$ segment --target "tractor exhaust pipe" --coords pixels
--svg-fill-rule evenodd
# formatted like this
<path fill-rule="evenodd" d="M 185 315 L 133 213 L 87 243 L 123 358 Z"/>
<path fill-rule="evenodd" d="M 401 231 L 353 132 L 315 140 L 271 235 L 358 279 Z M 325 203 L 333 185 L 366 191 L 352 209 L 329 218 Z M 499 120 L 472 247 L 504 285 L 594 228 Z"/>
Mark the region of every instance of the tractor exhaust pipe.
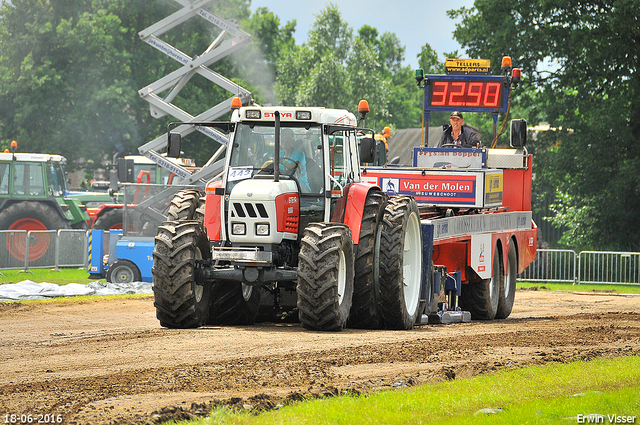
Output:
<path fill-rule="evenodd" d="M 274 114 L 275 120 L 275 142 L 274 162 L 273 160 L 274 168 L 274 181 L 277 182 L 279 181 L 279 164 L 280 142 L 280 113 L 276 110 Z"/>

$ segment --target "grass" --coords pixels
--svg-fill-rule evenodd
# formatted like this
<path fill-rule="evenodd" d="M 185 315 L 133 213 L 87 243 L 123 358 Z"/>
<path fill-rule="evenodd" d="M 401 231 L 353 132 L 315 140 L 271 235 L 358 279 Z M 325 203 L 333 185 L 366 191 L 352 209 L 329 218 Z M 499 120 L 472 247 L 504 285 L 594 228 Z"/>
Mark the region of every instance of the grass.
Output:
<path fill-rule="evenodd" d="M 379 392 L 366 396 L 344 396 L 309 401 L 286 406 L 278 410 L 255 415 L 248 413 L 236 413 L 227 408 L 214 409 L 210 417 L 199 421 L 182 423 L 195 424 L 376 424 L 538 424 L 577 423 L 580 418 L 591 414 L 604 415 L 604 423 L 610 423 L 606 415 L 636 416 L 635 424 L 640 420 L 640 356 L 625 357 L 530 367 L 477 376 L 473 378 L 419 386 L 415 388 Z"/>
<path fill-rule="evenodd" d="M 19 269 L 1 270 L 0 283 L 17 283 L 26 280 L 30 280 L 37 283 L 46 282 L 62 285 L 73 283 L 85 284 L 95 280 L 89 278 L 89 274 L 85 268 L 66 268 L 56 271 L 49 268 L 42 269 L 29 269 L 29 273 Z M 104 282 L 106 280 L 100 279 Z"/>
<path fill-rule="evenodd" d="M 640 294 L 640 285 L 626 285 L 604 284 L 588 284 L 574 285 L 570 283 L 527 282 L 517 282 L 517 289 L 530 289 L 535 288 L 538 290 L 561 291 L 588 292 L 602 292 L 617 293 Z"/>

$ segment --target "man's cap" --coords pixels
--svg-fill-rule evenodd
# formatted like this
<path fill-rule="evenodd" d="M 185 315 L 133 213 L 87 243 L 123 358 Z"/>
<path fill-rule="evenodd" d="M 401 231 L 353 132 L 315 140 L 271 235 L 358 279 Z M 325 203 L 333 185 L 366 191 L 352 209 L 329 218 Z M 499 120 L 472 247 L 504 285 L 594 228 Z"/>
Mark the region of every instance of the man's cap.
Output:
<path fill-rule="evenodd" d="M 453 111 L 455 112 L 452 112 L 450 117 L 457 117 L 461 119 L 464 119 L 462 113 L 458 111 Z"/>

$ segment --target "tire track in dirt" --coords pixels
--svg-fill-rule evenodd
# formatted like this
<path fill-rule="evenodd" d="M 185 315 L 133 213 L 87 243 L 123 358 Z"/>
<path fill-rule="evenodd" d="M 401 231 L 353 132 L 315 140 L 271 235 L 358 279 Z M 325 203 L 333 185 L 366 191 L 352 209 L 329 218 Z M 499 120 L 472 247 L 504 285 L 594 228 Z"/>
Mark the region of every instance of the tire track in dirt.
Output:
<path fill-rule="evenodd" d="M 207 413 L 211 405 L 221 403 L 242 409 L 270 409 L 302 398 L 410 386 L 423 383 L 465 378 L 492 371 L 528 365 L 640 354 L 640 297 L 617 297 L 613 295 L 519 293 L 521 300 L 512 317 L 504 320 L 451 325 L 425 325 L 408 332 L 347 330 L 336 333 L 309 332 L 296 325 L 259 324 L 251 327 L 208 327 L 192 330 L 166 330 L 158 326 L 150 300 L 111 301 L 0 307 L 0 365 L 5 372 L 0 378 L 0 414 L 62 414 L 66 423 L 127 423 L 179 419 Z"/>

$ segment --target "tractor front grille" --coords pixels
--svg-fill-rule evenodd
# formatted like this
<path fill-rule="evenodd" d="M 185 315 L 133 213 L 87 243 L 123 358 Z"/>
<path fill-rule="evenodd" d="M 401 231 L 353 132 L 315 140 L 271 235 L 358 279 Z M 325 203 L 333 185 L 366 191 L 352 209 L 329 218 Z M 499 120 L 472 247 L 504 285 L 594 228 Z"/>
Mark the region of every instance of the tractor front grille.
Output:
<path fill-rule="evenodd" d="M 268 219 L 269 215 L 265 207 L 262 203 L 257 203 L 243 202 L 245 203 L 238 202 L 234 202 L 233 207 L 231 211 L 231 218 L 255 218 Z"/>

